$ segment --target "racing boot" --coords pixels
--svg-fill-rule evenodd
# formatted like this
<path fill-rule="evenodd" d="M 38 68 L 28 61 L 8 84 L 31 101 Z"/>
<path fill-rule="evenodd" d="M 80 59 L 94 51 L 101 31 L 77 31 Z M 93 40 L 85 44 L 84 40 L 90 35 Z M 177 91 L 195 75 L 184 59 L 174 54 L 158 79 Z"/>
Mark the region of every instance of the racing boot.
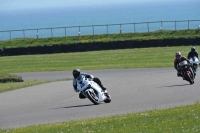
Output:
<path fill-rule="evenodd" d="M 103 92 L 107 92 L 106 89 L 107 88 L 103 86 L 101 87 L 103 91 Z"/>
<path fill-rule="evenodd" d="M 86 97 L 81 93 L 79 93 L 79 98 L 81 99 L 85 99 Z"/>
<path fill-rule="evenodd" d="M 99 79 L 99 78 L 96 77 L 92 80 L 95 82 L 101 87 L 104 92 L 106 89 L 106 87 L 104 87 Z"/>
<path fill-rule="evenodd" d="M 196 76 L 196 72 L 194 70 L 193 73 L 194 71 L 194 76 Z"/>
<path fill-rule="evenodd" d="M 194 74 L 194 78 L 196 76 L 196 72 L 194 67 L 192 67 L 193 72 Z"/>
<path fill-rule="evenodd" d="M 182 77 L 183 79 L 184 80 L 185 80 L 184 75 L 183 77 L 182 73 L 178 72 L 177 75 L 178 77 Z"/>
<path fill-rule="evenodd" d="M 179 77 L 183 77 L 182 73 L 178 72 L 177 75 Z"/>
<path fill-rule="evenodd" d="M 106 87 L 102 86 L 101 85 L 102 91 L 102 93 L 103 91 L 106 96 L 108 95 L 107 89 L 106 91 Z"/>
<path fill-rule="evenodd" d="M 103 92 L 107 92 L 106 89 L 106 87 L 105 87 L 101 84 L 98 85 L 101 87 Z"/>
<path fill-rule="evenodd" d="M 192 71 L 194 75 L 194 79 L 196 75 L 196 73 L 194 69 L 193 67 L 192 70 Z"/>

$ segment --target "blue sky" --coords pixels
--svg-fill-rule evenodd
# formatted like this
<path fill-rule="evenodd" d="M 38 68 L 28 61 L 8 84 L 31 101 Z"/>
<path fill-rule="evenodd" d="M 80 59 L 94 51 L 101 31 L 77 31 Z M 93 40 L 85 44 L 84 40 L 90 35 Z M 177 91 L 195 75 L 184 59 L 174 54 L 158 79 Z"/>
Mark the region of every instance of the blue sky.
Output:
<path fill-rule="evenodd" d="M 196 0 L 0 0 L 0 11 L 9 10 L 22 10 L 33 9 L 50 8 L 60 7 L 75 6 L 88 6 L 93 5 L 91 6 L 99 5 L 103 5 L 108 4 L 106 5 L 113 4 L 117 4 L 130 2 L 133 3 L 142 3 L 155 2 L 159 3 L 168 2 L 173 2 L 193 1 L 198 1 Z"/>
<path fill-rule="evenodd" d="M 0 0 L 0 9 L 8 10 L 17 9 L 32 9 L 43 8 L 58 7 L 73 6 L 77 6 L 81 5 L 83 6 L 99 4 L 106 3 L 108 4 L 112 2 L 120 2 L 120 0 L 88 0 Z M 121 0 L 121 2 L 126 1 L 131 1 L 129 0 Z"/>

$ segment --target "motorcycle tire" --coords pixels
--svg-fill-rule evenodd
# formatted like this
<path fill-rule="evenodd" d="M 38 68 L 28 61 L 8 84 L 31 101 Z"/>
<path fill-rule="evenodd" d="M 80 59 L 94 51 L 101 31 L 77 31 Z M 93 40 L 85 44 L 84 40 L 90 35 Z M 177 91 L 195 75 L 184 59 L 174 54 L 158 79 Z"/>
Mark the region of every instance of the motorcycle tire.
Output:
<path fill-rule="evenodd" d="M 192 75 L 191 77 L 189 73 L 185 74 L 187 75 L 187 80 L 188 80 L 190 84 L 194 84 L 194 80 L 192 79 Z"/>
<path fill-rule="evenodd" d="M 111 101 L 111 97 L 108 93 L 106 94 L 105 94 L 107 98 L 103 101 L 106 103 L 110 103 Z"/>
<path fill-rule="evenodd" d="M 98 98 L 96 94 L 90 91 L 87 91 L 86 93 L 87 97 L 90 101 L 96 105 L 100 104 L 99 103 Z"/>

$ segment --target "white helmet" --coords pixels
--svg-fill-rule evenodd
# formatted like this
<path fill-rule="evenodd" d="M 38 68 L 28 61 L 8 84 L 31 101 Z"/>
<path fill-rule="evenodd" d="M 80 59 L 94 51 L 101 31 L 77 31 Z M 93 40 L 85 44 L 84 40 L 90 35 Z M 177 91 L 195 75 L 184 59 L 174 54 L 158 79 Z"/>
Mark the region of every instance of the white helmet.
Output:
<path fill-rule="evenodd" d="M 180 53 L 179 51 L 175 53 L 176 60 L 177 59 L 181 59 L 181 51 Z"/>

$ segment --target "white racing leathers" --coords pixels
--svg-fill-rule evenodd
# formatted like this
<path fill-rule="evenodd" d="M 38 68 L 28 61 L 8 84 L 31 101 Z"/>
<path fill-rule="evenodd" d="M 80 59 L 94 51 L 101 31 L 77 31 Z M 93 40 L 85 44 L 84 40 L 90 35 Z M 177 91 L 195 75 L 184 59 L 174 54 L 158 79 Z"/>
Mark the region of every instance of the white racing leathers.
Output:
<path fill-rule="evenodd" d="M 194 71 L 196 72 L 199 68 L 199 59 L 195 56 L 190 58 L 189 57 L 190 62 L 193 66 Z"/>
<path fill-rule="evenodd" d="M 111 98 L 110 93 L 109 95 L 107 91 L 103 91 L 101 87 L 96 83 L 89 78 L 86 78 L 86 75 L 82 74 L 81 73 L 80 77 L 79 77 L 76 79 L 77 83 L 77 91 L 81 93 L 93 103 L 96 105 L 102 102 L 109 103 L 111 102 Z"/>

